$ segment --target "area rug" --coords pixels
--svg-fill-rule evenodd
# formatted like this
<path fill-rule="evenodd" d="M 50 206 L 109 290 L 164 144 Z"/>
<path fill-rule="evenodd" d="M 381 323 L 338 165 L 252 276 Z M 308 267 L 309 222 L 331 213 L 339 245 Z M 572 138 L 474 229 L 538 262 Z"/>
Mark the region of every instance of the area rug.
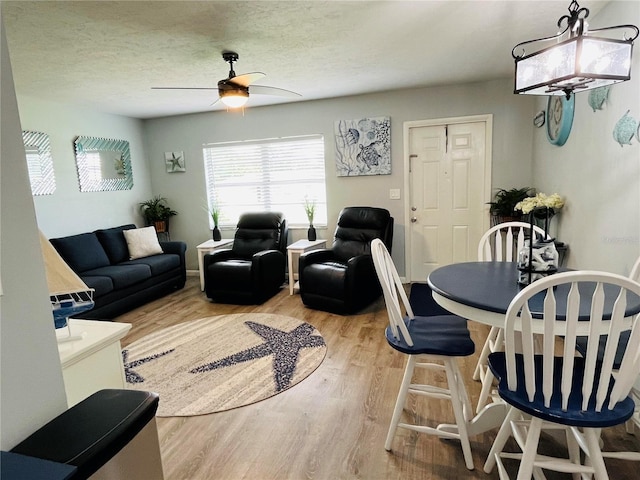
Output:
<path fill-rule="evenodd" d="M 247 405 L 275 395 L 290 388 L 311 374 L 323 361 L 327 349 L 323 336 L 311 325 L 291 317 L 264 313 L 246 313 L 208 317 L 179 324 L 155 332 L 132 343 L 122 352 L 128 389 L 155 391 L 161 396 L 157 416 L 189 416 L 213 413 Z"/>
<path fill-rule="evenodd" d="M 411 286 L 409 298 L 409 302 L 416 316 L 450 315 L 451 313 L 444 309 L 434 301 L 431 288 L 427 284 L 417 283 L 412 283 Z"/>

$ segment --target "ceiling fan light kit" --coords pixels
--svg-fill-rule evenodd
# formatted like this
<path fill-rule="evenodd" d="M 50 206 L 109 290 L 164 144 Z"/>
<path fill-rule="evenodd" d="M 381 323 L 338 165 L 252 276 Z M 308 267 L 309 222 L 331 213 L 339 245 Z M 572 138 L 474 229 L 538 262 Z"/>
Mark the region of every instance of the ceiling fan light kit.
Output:
<path fill-rule="evenodd" d="M 233 64 L 238 60 L 239 56 L 236 52 L 224 51 L 222 54 L 223 60 L 229 63 L 230 67 L 228 78 L 221 80 L 217 83 L 217 87 L 152 87 L 152 89 L 169 89 L 192 90 L 218 90 L 219 98 L 227 107 L 232 109 L 241 108 L 248 102 L 250 95 L 248 86 L 266 76 L 261 72 L 255 72 L 238 75 L 237 76 L 233 68 Z M 258 85 L 252 87 L 253 93 L 271 95 L 275 95 L 289 97 L 300 97 L 300 94 L 283 89 L 273 87 Z"/>
<path fill-rule="evenodd" d="M 225 89 L 219 88 L 219 95 L 221 100 L 227 107 L 232 108 L 239 108 L 244 106 L 247 102 L 249 98 L 249 93 L 247 88 L 231 88 Z"/>
<path fill-rule="evenodd" d="M 633 43 L 640 31 L 635 25 L 621 25 L 589 30 L 586 20 L 589 14 L 589 9 L 580 7 L 577 1 L 573 0 L 568 8 L 569 14 L 561 17 L 557 23 L 561 31 L 554 36 L 531 40 L 519 43 L 512 49 L 512 55 L 515 60 L 515 94 L 554 95 L 565 95 L 568 99 L 574 91 L 584 91 L 629 80 L 631 75 L 631 63 Z M 526 48 L 531 46 L 540 48 L 532 53 L 527 53 Z M 610 38 L 603 35 L 612 35 L 614 31 L 618 31 L 618 38 Z"/>

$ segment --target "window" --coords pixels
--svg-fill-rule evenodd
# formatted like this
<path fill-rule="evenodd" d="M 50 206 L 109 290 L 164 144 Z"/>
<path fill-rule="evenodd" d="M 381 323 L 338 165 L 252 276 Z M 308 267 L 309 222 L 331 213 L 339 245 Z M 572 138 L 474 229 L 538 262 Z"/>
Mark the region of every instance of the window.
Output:
<path fill-rule="evenodd" d="M 278 211 L 284 214 L 289 226 L 305 226 L 309 223 L 304 209 L 305 197 L 316 204 L 313 225 L 324 226 L 327 222 L 324 153 L 324 139 L 322 135 L 208 144 L 203 147 L 208 205 L 218 205 L 220 213 L 219 226 L 235 226 L 241 214 L 250 211 Z M 209 227 L 213 228 L 211 218 Z"/>

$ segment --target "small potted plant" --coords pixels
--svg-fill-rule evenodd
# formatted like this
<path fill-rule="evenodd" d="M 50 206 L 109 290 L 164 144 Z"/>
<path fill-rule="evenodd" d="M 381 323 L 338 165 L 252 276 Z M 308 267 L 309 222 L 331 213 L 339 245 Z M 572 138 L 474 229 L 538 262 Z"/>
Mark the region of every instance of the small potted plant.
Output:
<path fill-rule="evenodd" d="M 212 237 L 214 241 L 221 241 L 221 233 L 218 226 L 219 224 L 219 216 L 220 212 L 219 208 L 216 204 L 212 204 L 212 205 L 208 210 L 214 225 L 212 232 Z"/>
<path fill-rule="evenodd" d="M 315 241 L 317 237 L 315 227 L 314 229 L 313 222 L 316 204 L 314 200 L 310 200 L 305 195 L 304 206 L 305 212 L 307 216 L 309 223 L 308 234 L 307 236 L 309 241 Z"/>
<path fill-rule="evenodd" d="M 521 187 L 523 188 L 499 189 L 494 196 L 494 201 L 490 202 L 490 213 L 492 217 L 492 225 L 509 221 L 517 221 L 522 219 L 522 213 L 515 210 L 516 205 L 533 194 L 534 189 L 530 187 Z"/>
<path fill-rule="evenodd" d="M 156 196 L 151 199 L 140 203 L 140 209 L 141 213 L 145 219 L 147 225 L 153 225 L 158 233 L 168 232 L 169 228 L 169 218 L 178 214 L 177 212 L 171 209 L 166 203 L 167 202 L 166 198 L 160 196 Z"/>

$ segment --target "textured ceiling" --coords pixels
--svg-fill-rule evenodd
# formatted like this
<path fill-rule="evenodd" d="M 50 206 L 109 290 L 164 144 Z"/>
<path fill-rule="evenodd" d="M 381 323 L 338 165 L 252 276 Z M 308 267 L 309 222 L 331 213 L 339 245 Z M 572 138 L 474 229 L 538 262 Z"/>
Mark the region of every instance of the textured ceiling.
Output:
<path fill-rule="evenodd" d="M 147 118 L 223 109 L 215 90 L 151 90 L 152 86 L 215 87 L 218 80 L 226 78 L 229 70 L 220 53 L 224 50 L 238 51 L 240 58 L 234 67 L 237 74 L 259 71 L 267 75 L 259 84 L 288 89 L 302 94 L 300 101 L 409 88 L 484 80 L 511 76 L 513 71 L 512 47 L 520 41 L 555 34 L 557 18 L 567 13 L 569 0 L 437 1 L 175 1 L 147 2 L 33 1 L 1 2 L 17 93 L 24 95 L 82 105 L 108 112 L 140 118 Z M 252 94 L 247 107 L 293 101 L 288 98 Z M 594 14 L 607 2 L 586 1 L 582 3 Z"/>

